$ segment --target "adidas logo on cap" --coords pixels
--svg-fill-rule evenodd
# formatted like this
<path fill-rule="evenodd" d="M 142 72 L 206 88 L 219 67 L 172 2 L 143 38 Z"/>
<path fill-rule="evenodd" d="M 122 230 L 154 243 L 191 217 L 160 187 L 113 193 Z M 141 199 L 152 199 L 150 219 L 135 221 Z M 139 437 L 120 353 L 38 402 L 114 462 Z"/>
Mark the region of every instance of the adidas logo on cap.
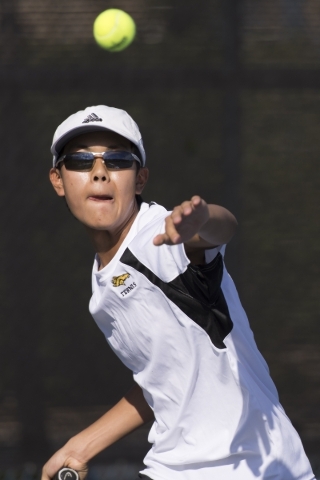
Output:
<path fill-rule="evenodd" d="M 89 114 L 82 123 L 86 123 L 93 122 L 102 121 L 102 118 L 100 118 L 94 113 L 90 114 Z"/>

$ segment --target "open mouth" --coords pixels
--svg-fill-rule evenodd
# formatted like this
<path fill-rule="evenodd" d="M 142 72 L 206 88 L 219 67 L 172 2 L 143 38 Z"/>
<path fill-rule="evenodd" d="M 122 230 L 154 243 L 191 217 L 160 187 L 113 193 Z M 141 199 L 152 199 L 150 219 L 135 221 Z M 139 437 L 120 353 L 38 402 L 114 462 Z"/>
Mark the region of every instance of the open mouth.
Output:
<path fill-rule="evenodd" d="M 112 201 L 113 199 L 113 197 L 109 195 L 92 195 L 88 198 L 91 200 L 96 201 Z"/>

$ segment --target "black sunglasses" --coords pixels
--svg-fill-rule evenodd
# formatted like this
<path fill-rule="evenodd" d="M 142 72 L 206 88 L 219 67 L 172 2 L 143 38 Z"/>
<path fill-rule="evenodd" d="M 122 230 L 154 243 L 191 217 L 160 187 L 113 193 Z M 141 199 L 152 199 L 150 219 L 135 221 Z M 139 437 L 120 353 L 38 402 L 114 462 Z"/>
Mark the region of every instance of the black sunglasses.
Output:
<path fill-rule="evenodd" d="M 67 170 L 76 171 L 91 171 L 94 165 L 96 157 L 102 158 L 107 168 L 111 170 L 126 169 L 132 167 L 134 161 L 141 163 L 139 158 L 133 153 L 125 151 L 107 151 L 98 153 L 92 152 L 80 152 L 70 153 L 60 156 L 56 164 L 56 168 L 59 163 L 63 162 Z"/>

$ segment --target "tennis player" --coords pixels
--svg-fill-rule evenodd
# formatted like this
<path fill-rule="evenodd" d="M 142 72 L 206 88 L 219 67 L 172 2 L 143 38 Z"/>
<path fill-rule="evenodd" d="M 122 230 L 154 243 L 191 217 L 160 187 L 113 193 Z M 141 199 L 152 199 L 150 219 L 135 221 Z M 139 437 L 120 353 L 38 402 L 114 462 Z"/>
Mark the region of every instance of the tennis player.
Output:
<path fill-rule="evenodd" d="M 95 423 L 69 440 L 43 467 L 43 480 L 50 480 L 60 468 L 68 466 L 79 471 L 82 479 L 86 476 L 88 460 L 147 421 L 154 420 L 148 437 L 152 447 L 144 460 L 145 467 L 138 477 L 150 480 L 315 480 L 298 435 L 279 402 L 278 395 L 265 362 L 258 350 L 234 284 L 227 272 L 224 263 L 226 245 L 236 230 L 236 221 L 233 215 L 223 207 L 208 204 L 198 196 L 194 196 L 169 212 L 160 205 L 142 202 L 141 195 L 148 178 L 145 152 L 138 127 L 125 111 L 105 106 L 94 106 L 70 116 L 56 130 L 52 144 L 53 166 L 50 172 L 51 183 L 59 196 L 64 197 L 72 213 L 85 227 L 96 249 L 92 278 L 93 293 L 90 303 L 90 312 L 114 352 L 133 373 L 134 386 L 117 404 Z M 163 156 L 163 171 L 168 159 Z"/>

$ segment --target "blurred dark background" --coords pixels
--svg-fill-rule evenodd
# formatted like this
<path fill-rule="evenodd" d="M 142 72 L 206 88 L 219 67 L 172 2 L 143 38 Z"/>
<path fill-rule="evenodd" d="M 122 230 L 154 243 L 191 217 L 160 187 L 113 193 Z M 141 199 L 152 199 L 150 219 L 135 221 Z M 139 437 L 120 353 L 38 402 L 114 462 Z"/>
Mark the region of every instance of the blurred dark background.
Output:
<path fill-rule="evenodd" d="M 111 3 L 100 0 L 0 0 L 0 90 L 1 200 L 2 232 L 0 239 L 1 270 L 0 375 L 0 467 L 41 463 L 68 438 L 96 418 L 121 397 L 132 384 L 131 375 L 114 356 L 88 312 L 93 251 L 81 225 L 71 215 L 62 200 L 56 197 L 47 179 L 52 160 L 49 150 L 55 128 L 70 114 L 89 105 L 106 104 L 127 110 L 139 124 L 145 143 L 151 176 L 144 198 L 171 207 L 195 194 L 232 209 L 241 224 L 237 235 L 228 248 L 226 263 L 236 281 L 259 347 L 268 362 L 283 405 L 302 438 L 306 450 L 316 469 L 320 454 L 320 352 L 319 348 L 320 234 L 320 7 L 319 0 L 115 0 Z M 92 36 L 92 22 L 101 11 L 114 7 L 123 9 L 132 15 L 138 27 L 135 42 L 122 53 L 109 53 L 96 46 Z M 123 440 L 99 457 L 96 462 L 140 462 L 147 449 L 147 427 Z"/>

